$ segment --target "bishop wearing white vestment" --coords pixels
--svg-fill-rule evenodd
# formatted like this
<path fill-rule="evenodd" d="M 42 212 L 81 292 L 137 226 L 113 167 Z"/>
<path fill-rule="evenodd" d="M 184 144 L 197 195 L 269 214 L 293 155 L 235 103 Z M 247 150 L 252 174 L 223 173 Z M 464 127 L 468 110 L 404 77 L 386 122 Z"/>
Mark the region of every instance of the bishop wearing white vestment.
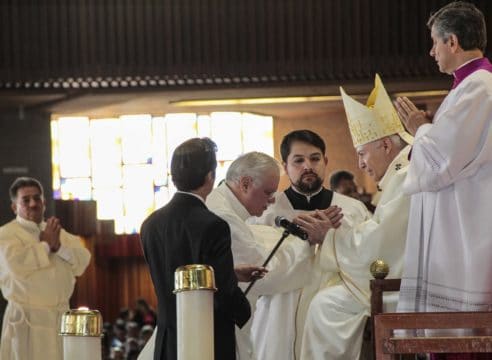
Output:
<path fill-rule="evenodd" d="M 319 263 L 319 280 L 312 291 L 315 295 L 309 305 L 306 317 L 300 358 L 304 360 L 321 359 L 355 360 L 360 358 L 364 326 L 370 313 L 370 301 L 369 282 L 372 278 L 368 268 L 374 260 L 383 259 L 390 267 L 389 277 L 400 277 L 403 267 L 403 255 L 405 245 L 409 206 L 409 197 L 403 194 L 401 190 L 406 174 L 410 147 L 405 145 L 404 138 L 411 142 L 411 137 L 404 132 L 394 108 L 378 75 L 376 75 L 375 87 L 368 99 L 367 107 L 350 98 L 341 88 L 342 95 L 352 137 L 358 156 L 360 168 L 368 173 L 378 184 L 380 195 L 373 217 L 364 222 L 351 225 L 343 223 L 340 228 L 329 231 L 322 246 Z M 316 286 L 322 286 L 316 294 Z"/>

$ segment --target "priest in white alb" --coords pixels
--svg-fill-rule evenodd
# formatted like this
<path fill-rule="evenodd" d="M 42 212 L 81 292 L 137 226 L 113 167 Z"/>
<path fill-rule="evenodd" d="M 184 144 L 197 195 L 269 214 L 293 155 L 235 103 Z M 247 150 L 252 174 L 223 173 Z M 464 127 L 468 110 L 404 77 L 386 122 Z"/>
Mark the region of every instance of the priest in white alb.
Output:
<path fill-rule="evenodd" d="M 406 193 L 411 195 L 411 207 L 405 263 L 398 310 L 404 312 L 463 311 L 492 311 L 492 223 L 490 219 L 492 186 L 492 65 L 483 55 L 486 43 L 486 27 L 483 14 L 472 3 L 454 2 L 447 5 L 432 15 L 428 23 L 433 41 L 430 55 L 435 58 L 440 71 L 454 76 L 453 87 L 442 103 L 431 122 L 407 98 L 397 98 L 397 109 L 406 126 L 415 137 L 409 169 L 403 188 Z"/>
<path fill-rule="evenodd" d="M 370 264 L 377 259 L 383 259 L 390 267 L 389 277 L 401 277 L 410 199 L 400 191 L 407 172 L 409 147 L 413 137 L 405 132 L 391 101 L 378 75 L 376 75 L 375 86 L 368 99 L 366 106 L 356 101 L 341 90 L 344 105 L 354 146 L 357 152 L 359 167 L 378 183 L 378 199 L 375 212 L 371 219 L 352 226 L 347 226 L 343 222 L 340 228 L 328 232 L 321 249 L 318 282 L 312 285 L 311 294 L 315 294 L 310 303 L 308 298 L 304 300 L 307 311 L 300 360 L 323 359 L 355 360 L 360 358 L 364 326 L 370 313 L 369 284 L 371 277 L 369 270 Z M 302 296 L 309 297 L 309 292 L 305 292 Z"/>

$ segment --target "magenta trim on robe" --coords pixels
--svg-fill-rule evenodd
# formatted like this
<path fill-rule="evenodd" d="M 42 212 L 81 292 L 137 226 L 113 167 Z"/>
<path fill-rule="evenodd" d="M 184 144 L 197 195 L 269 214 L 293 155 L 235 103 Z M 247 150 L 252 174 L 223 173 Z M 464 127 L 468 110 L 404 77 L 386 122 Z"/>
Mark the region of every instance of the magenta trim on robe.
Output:
<path fill-rule="evenodd" d="M 456 88 L 465 78 L 474 72 L 482 69 L 487 71 L 492 72 L 492 65 L 487 58 L 483 57 L 472 61 L 458 69 L 453 73 L 454 79 L 453 86 L 452 84 L 452 89 Z"/>

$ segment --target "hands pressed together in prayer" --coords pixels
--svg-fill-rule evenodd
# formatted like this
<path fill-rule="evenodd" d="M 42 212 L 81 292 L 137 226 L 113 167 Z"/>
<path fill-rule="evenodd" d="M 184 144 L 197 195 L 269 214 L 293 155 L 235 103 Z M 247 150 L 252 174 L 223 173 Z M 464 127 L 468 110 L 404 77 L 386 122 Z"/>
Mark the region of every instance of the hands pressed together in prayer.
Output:
<path fill-rule="evenodd" d="M 239 282 L 251 282 L 251 281 L 263 278 L 268 271 L 265 267 L 258 266 L 245 264 L 235 265 L 234 269 L 237 278 Z"/>
<path fill-rule="evenodd" d="M 61 244 L 60 241 L 60 235 L 61 227 L 59 219 L 51 217 L 46 220 L 46 226 L 45 230 L 41 231 L 40 236 L 40 241 L 45 241 L 49 246 L 51 252 L 57 252 L 59 249 Z"/>
<path fill-rule="evenodd" d="M 298 224 L 300 227 L 308 233 L 308 240 L 311 245 L 322 243 L 328 230 L 333 228 L 336 229 L 341 225 L 341 221 L 343 217 L 342 209 L 337 206 L 330 206 L 329 208 L 322 210 L 315 210 L 314 212 L 302 214 L 298 216 L 294 219 L 294 223 Z"/>
<path fill-rule="evenodd" d="M 424 124 L 430 123 L 432 122 L 428 113 L 422 110 L 420 110 L 406 97 L 398 97 L 394 103 L 396 109 L 399 115 L 402 122 L 409 133 L 414 137 L 419 127 Z"/>

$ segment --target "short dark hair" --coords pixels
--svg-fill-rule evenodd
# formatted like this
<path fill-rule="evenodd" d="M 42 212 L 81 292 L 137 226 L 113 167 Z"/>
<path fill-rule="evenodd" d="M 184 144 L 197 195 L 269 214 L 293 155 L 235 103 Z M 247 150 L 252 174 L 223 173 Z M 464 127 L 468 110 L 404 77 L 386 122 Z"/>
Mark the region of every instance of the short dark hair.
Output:
<path fill-rule="evenodd" d="M 342 180 L 347 180 L 351 181 L 354 179 L 354 175 L 348 171 L 344 170 L 340 170 L 333 173 L 330 177 L 330 188 L 331 190 L 335 190 L 339 185 Z"/>
<path fill-rule="evenodd" d="M 217 166 L 216 155 L 217 148 L 215 143 L 209 138 L 193 138 L 184 142 L 177 147 L 172 156 L 171 163 L 171 170 L 172 180 L 177 189 L 181 191 L 187 191 L 196 190 L 204 184 L 206 179 L 206 175 L 211 171 L 215 177 L 215 171 Z"/>
<path fill-rule="evenodd" d="M 11 201 L 15 201 L 17 197 L 17 193 L 20 188 L 29 187 L 34 187 L 38 188 L 38 189 L 43 196 L 44 196 L 44 192 L 43 187 L 39 181 L 37 179 L 29 177 L 17 177 L 12 184 L 9 189 L 9 193 Z"/>
<path fill-rule="evenodd" d="M 454 33 L 458 39 L 459 44 L 464 51 L 478 49 L 484 52 L 487 44 L 487 34 L 486 25 L 483 13 L 477 7 L 471 3 L 460 1 L 456 1 L 446 5 L 431 15 L 427 23 L 430 30 L 434 26 L 438 36 L 446 42 L 448 37 Z"/>
<path fill-rule="evenodd" d="M 307 143 L 316 147 L 320 149 L 323 155 L 325 155 L 326 147 L 324 142 L 322 138 L 317 134 L 309 130 L 305 129 L 303 130 L 296 130 L 291 132 L 284 136 L 280 148 L 281 156 L 283 161 L 286 162 L 289 155 L 291 151 L 291 146 L 293 142 L 297 141 Z"/>

